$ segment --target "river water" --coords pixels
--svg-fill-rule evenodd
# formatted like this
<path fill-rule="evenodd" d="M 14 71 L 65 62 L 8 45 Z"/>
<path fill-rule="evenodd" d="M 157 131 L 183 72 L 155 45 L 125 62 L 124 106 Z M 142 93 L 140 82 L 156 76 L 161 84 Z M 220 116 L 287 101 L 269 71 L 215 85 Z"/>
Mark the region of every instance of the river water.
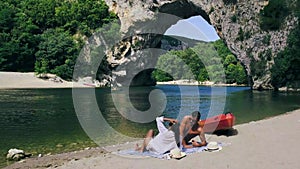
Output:
<path fill-rule="evenodd" d="M 164 111 L 156 115 L 163 115 L 174 118 L 180 119 L 185 115 L 199 109 L 202 115 L 201 119 L 229 111 L 233 112 L 236 117 L 237 124 L 258 120 L 277 115 L 300 108 L 300 93 L 294 92 L 253 91 L 248 87 L 221 87 L 187 86 L 159 85 L 155 87 L 138 87 L 130 88 L 128 93 L 121 91 L 112 91 L 108 88 L 102 89 L 78 89 L 82 94 L 79 101 L 85 103 L 75 110 L 72 95 L 72 89 L 30 89 L 8 90 L 0 90 L 0 167 L 8 164 L 5 159 L 7 151 L 11 148 L 19 148 L 35 155 L 42 154 L 63 152 L 76 150 L 98 145 L 102 146 L 130 141 L 137 139 L 142 138 L 148 129 L 155 128 L 155 123 L 151 117 L 147 119 L 149 122 L 134 122 L 130 119 L 139 114 L 130 117 L 123 112 L 129 111 L 133 108 L 138 111 L 143 112 L 149 110 L 152 106 Z M 111 129 L 101 128 L 103 122 L 99 122 L 100 129 L 95 128 L 97 136 L 92 135 L 92 140 L 86 133 L 87 130 L 84 124 L 95 118 L 88 113 L 81 113 L 87 111 L 94 112 L 95 110 L 90 107 L 90 92 L 95 96 L 99 115 Z M 128 96 L 130 100 L 130 104 L 123 100 Z M 116 137 L 114 132 L 120 133 L 123 137 Z M 149 97 L 152 90 L 153 97 Z"/>

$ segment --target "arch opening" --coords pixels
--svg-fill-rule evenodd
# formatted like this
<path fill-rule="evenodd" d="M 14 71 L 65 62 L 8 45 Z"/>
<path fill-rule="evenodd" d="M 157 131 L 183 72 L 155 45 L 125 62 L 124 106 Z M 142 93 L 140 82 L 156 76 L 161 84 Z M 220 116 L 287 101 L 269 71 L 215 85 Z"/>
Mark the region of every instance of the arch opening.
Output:
<path fill-rule="evenodd" d="M 127 38 L 123 39 L 121 44 L 122 48 L 113 51 L 118 51 L 120 56 L 127 57 L 131 60 L 130 57 L 135 58 L 134 60 L 138 65 L 138 67 L 149 64 L 149 57 L 154 57 L 150 53 L 148 56 L 141 51 L 146 49 L 153 48 L 161 49 L 166 51 L 179 50 L 185 50 L 194 46 L 199 42 L 214 42 L 220 38 L 216 29 L 211 24 L 208 13 L 200 7 L 189 1 L 185 0 L 181 1 L 177 1 L 170 3 L 166 3 L 152 10 L 158 11 L 157 15 L 154 20 L 150 21 L 149 20 L 137 22 L 129 28 L 125 35 Z M 115 80 L 130 86 L 148 86 L 155 85 L 157 80 L 152 78 L 154 69 L 149 69 L 140 73 L 135 76 L 129 71 L 126 72 L 126 67 L 130 67 L 131 70 L 133 64 L 127 64 L 127 61 L 124 66 L 120 61 L 119 65 L 114 66 L 120 68 L 117 73 L 113 68 L 113 75 Z M 170 14 L 177 17 L 167 20 L 164 15 L 160 15 L 160 13 Z M 151 30 L 158 30 L 165 34 L 163 35 L 151 32 Z M 158 57 L 154 58 L 151 58 L 151 64 L 157 61 Z M 186 29 L 185 24 L 192 25 L 192 29 Z M 237 66 L 241 66 L 243 70 L 245 69 L 242 63 Z M 119 61 L 123 59 L 116 57 Z M 115 86 L 121 86 L 123 85 L 117 84 Z M 136 55 L 145 55 L 141 57 Z M 112 57 L 115 53 L 111 53 Z M 153 65 L 149 67 L 156 67 Z M 225 60 L 226 56 L 222 59 Z M 124 68 L 124 71 L 120 70 Z"/>

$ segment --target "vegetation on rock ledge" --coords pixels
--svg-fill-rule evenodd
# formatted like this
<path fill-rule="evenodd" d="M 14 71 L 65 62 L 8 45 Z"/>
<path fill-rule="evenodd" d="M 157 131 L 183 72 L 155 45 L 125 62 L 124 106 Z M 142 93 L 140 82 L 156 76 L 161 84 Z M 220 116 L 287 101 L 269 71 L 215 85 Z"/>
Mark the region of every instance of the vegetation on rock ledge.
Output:
<path fill-rule="evenodd" d="M 266 31 L 271 30 L 279 30 L 286 17 L 290 14 L 290 10 L 291 10 L 287 1 L 285 0 L 270 0 L 268 5 L 262 10 L 260 12 L 260 27 L 263 28 L 261 29 Z"/>
<path fill-rule="evenodd" d="M 300 25 L 299 21 L 300 15 L 300 0 L 297 0 L 293 12 L 298 18 L 298 22 L 296 27 L 291 33 L 288 38 L 288 44 L 285 50 L 281 52 L 275 57 L 274 61 L 275 63 L 271 70 L 272 74 L 272 84 L 275 88 L 279 88 L 285 86 L 295 88 L 299 88 L 300 86 Z"/>

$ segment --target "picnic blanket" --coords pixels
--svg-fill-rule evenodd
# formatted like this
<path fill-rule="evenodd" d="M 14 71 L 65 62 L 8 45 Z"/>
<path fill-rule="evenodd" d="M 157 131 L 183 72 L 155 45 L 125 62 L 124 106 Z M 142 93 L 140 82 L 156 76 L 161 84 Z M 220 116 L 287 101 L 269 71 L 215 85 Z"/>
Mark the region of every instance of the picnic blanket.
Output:
<path fill-rule="evenodd" d="M 160 159 L 170 159 L 170 153 L 168 152 L 164 154 L 157 154 L 149 151 L 141 152 L 136 151 L 133 149 L 129 149 L 127 150 L 122 150 L 117 152 L 116 154 L 121 155 L 143 157 L 152 157 Z M 207 146 L 201 146 L 203 147 L 198 147 L 186 149 L 184 148 L 183 147 L 182 152 L 185 152 L 187 155 L 195 153 L 203 152 L 207 150 Z M 226 145 L 223 143 L 217 143 L 222 147 Z"/>

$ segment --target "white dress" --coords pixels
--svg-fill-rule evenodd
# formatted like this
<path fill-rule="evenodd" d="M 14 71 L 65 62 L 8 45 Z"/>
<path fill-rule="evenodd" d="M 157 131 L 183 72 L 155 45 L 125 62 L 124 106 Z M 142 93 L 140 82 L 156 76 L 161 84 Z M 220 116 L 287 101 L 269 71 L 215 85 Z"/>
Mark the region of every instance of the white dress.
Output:
<path fill-rule="evenodd" d="M 159 134 L 152 139 L 150 141 L 146 148 L 148 150 L 151 152 L 158 154 L 163 154 L 168 151 L 173 150 L 171 149 L 177 148 L 177 146 L 175 138 L 175 134 L 173 131 L 169 130 L 165 127 L 163 123 L 163 118 L 165 117 L 161 116 L 163 117 L 157 117 L 156 119 L 157 127 L 159 131 Z"/>

